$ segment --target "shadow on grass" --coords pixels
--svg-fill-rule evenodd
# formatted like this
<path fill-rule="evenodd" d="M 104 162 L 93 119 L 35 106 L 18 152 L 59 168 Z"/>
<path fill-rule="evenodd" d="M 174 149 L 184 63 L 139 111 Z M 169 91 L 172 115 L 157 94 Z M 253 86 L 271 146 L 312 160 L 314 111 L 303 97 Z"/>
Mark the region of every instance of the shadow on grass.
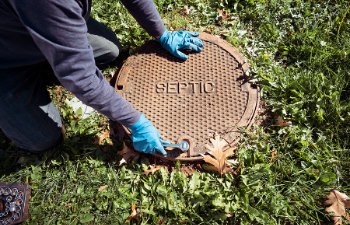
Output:
<path fill-rule="evenodd" d="M 108 164 L 112 162 L 117 162 L 121 157 L 116 153 L 123 148 L 123 142 L 119 139 L 113 139 L 116 141 L 99 143 L 97 135 L 75 135 L 65 139 L 59 144 L 53 148 L 39 153 L 34 153 L 20 149 L 16 146 L 8 139 L 5 136 L 0 129 L 0 176 L 9 175 L 27 167 L 36 166 L 47 165 L 53 162 L 58 163 L 65 160 L 78 161 L 85 158 L 89 158 L 102 161 Z"/>

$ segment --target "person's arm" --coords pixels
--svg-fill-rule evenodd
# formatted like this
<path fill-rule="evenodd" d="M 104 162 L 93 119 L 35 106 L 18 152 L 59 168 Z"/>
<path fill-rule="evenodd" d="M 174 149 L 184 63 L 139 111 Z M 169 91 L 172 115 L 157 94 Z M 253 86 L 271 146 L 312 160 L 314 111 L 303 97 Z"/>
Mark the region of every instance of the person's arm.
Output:
<path fill-rule="evenodd" d="M 166 29 L 153 1 L 154 0 L 121 0 L 123 4 L 128 10 L 130 13 L 142 27 L 146 30 L 148 34 L 155 38 L 160 38 L 163 33 L 164 33 Z"/>
<path fill-rule="evenodd" d="M 55 0 L 49 0 L 41 1 L 35 0 L 29 1 L 13 0 L 11 4 L 23 25 L 27 30 L 35 43 L 50 64 L 56 76 L 63 86 L 73 93 L 82 101 L 86 104 L 94 108 L 114 121 L 118 121 L 133 131 L 132 136 L 135 149 L 146 153 L 154 153 L 158 151 L 165 155 L 167 155 L 161 143 L 161 138 L 155 127 L 141 113 L 136 110 L 111 87 L 95 64 L 92 50 L 88 43 L 86 34 L 87 29 L 82 10 L 75 1 Z"/>
<path fill-rule="evenodd" d="M 179 50 L 190 49 L 196 52 L 200 52 L 203 50 L 199 47 L 203 46 L 201 39 L 196 38 L 200 33 L 192 33 L 185 31 L 181 31 L 179 32 L 175 31 L 171 33 L 166 29 L 154 4 L 153 0 L 121 0 L 124 5 L 142 27 L 162 45 L 162 47 L 178 58 L 185 60 L 188 58 L 184 53 Z"/>
<path fill-rule="evenodd" d="M 129 127 L 135 124 L 140 118 L 140 113 L 131 106 L 128 102 L 115 92 L 114 88 L 109 84 L 95 65 L 95 63 L 92 50 L 88 43 L 86 34 L 87 30 L 81 7 L 75 1 L 57 0 L 47 0 L 43 1 L 33 0 L 29 1 L 13 0 L 10 2 L 19 19 L 32 38 L 35 43 L 51 66 L 56 76 L 63 86 L 73 93 L 82 101 L 86 104 L 94 108 L 114 121 L 119 121 L 124 125 Z"/>

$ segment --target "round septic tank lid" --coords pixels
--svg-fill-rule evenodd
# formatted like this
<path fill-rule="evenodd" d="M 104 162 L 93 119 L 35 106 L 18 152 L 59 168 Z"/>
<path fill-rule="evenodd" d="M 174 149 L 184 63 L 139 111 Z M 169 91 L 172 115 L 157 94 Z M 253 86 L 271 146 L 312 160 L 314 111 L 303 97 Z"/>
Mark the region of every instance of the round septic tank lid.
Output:
<path fill-rule="evenodd" d="M 176 148 L 174 149 L 166 148 L 168 154 L 167 158 L 173 160 L 201 160 L 203 155 L 209 150 L 204 146 L 210 143 L 210 138 L 217 134 L 226 141 L 228 146 L 238 142 L 241 127 L 247 128 L 251 125 L 256 114 L 259 101 L 259 94 L 258 87 L 248 81 L 246 73 L 249 66 L 244 56 L 235 48 L 224 40 L 212 35 L 201 33 L 199 37 L 203 42 L 202 52 L 198 53 L 187 52 L 189 57 L 186 61 L 178 59 L 162 48 L 160 44 L 154 41 L 149 41 L 136 50 L 135 54 L 129 57 L 122 67 L 117 77 L 115 87 L 116 91 L 146 116 L 158 130 L 163 140 L 167 140 L 174 144 L 186 141 L 190 144 L 189 150 L 185 151 Z M 157 153 L 153 155 L 163 157 Z"/>

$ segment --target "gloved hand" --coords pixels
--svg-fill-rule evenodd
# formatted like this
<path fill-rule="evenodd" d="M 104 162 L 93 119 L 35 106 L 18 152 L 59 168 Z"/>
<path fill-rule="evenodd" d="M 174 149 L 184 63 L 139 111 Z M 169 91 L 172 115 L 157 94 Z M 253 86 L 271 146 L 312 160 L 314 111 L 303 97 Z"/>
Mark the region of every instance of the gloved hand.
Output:
<path fill-rule="evenodd" d="M 132 133 L 132 139 L 134 147 L 135 150 L 140 151 L 146 153 L 154 153 L 157 151 L 163 154 L 163 155 L 167 155 L 167 154 L 162 145 L 162 141 L 163 142 L 159 133 L 155 127 L 152 124 L 144 115 L 145 114 L 141 114 L 140 119 L 133 126 L 129 127 L 131 129 Z"/>
<path fill-rule="evenodd" d="M 203 50 L 199 47 L 202 47 L 203 45 L 202 41 L 200 39 L 196 38 L 199 34 L 200 33 L 192 33 L 185 31 L 174 31 L 171 33 L 167 30 L 166 30 L 159 39 L 156 39 L 162 46 L 165 49 L 175 56 L 179 58 L 185 60 L 189 58 L 183 53 L 180 50 L 188 49 L 193 50 L 197 52 L 201 52 Z"/>

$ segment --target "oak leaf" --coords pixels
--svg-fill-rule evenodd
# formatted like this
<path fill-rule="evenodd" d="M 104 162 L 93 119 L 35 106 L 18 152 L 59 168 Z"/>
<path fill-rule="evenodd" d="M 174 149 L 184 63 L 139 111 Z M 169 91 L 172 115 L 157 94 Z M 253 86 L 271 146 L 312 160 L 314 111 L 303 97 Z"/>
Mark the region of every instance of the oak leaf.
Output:
<path fill-rule="evenodd" d="M 125 163 L 131 158 L 133 158 L 133 161 L 135 161 L 140 157 L 140 153 L 136 152 L 136 151 L 129 147 L 124 143 L 124 146 L 122 150 L 117 153 L 117 154 L 122 156 L 122 158 L 120 162 L 119 161 L 119 166 Z"/>
<path fill-rule="evenodd" d="M 137 209 L 135 203 L 132 203 L 132 211 L 130 215 L 126 220 L 125 222 L 128 223 L 132 222 L 130 221 L 134 219 L 139 223 L 140 221 L 139 215 L 140 213 L 140 211 L 138 207 Z"/>
<path fill-rule="evenodd" d="M 112 143 L 111 138 L 110 140 L 110 135 L 109 131 L 103 131 L 99 136 L 98 134 L 98 138 L 95 143 L 101 145 L 102 145 L 102 144 L 104 140 L 108 143 Z"/>
<path fill-rule="evenodd" d="M 342 218 L 343 216 L 346 220 L 350 221 L 350 216 L 349 214 L 346 210 L 346 208 L 350 208 L 350 201 L 349 203 L 350 198 L 347 195 L 336 190 L 332 190 L 326 197 L 327 198 L 325 202 L 323 204 L 326 206 L 325 211 L 329 213 L 333 213 L 332 219 L 335 225 L 339 225 L 342 224 Z"/>
<path fill-rule="evenodd" d="M 144 170 L 144 174 L 148 176 L 151 172 L 152 176 L 156 171 L 160 170 L 161 166 L 157 165 L 157 166 L 150 165 L 150 169 L 146 169 Z"/>
<path fill-rule="evenodd" d="M 207 169 L 216 171 L 220 173 L 220 175 L 225 174 L 223 173 L 231 172 L 233 171 L 231 167 L 227 164 L 227 157 L 232 154 L 233 150 L 233 148 L 231 148 L 225 151 L 224 150 L 228 143 L 225 140 L 221 139 L 219 135 L 215 135 L 215 139 L 210 139 L 212 146 L 211 146 L 207 144 L 204 146 L 211 151 L 207 152 L 211 155 L 204 155 L 204 161 L 212 165 L 206 165 Z M 233 163 L 236 164 L 236 162 Z"/>
<path fill-rule="evenodd" d="M 230 15 L 228 14 L 228 10 L 226 10 L 226 12 L 222 10 L 219 9 L 217 10 L 219 15 L 221 16 L 222 20 L 223 21 L 229 19 L 230 19 Z"/>

